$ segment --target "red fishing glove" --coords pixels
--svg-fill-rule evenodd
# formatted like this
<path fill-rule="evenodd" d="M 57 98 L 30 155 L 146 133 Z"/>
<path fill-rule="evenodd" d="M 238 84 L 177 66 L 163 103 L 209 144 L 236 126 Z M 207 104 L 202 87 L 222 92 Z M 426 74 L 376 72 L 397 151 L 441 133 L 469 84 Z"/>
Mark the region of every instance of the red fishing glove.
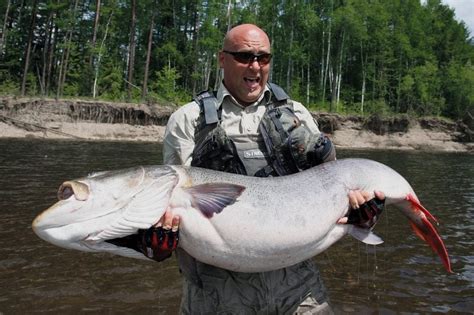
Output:
<path fill-rule="evenodd" d="M 174 231 L 171 229 L 165 229 L 161 227 L 153 227 L 146 230 L 138 230 L 138 236 L 139 248 L 142 253 L 149 258 L 150 258 L 159 262 L 164 260 L 170 257 L 172 253 L 177 247 L 179 239 L 179 230 Z"/>

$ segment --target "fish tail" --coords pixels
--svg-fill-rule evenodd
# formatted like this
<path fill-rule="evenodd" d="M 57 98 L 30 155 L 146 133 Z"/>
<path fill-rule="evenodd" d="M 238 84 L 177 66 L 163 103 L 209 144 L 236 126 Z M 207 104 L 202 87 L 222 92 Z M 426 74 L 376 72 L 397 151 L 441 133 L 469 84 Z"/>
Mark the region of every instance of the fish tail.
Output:
<path fill-rule="evenodd" d="M 421 239 L 428 243 L 434 252 L 438 254 L 445 268 L 448 272 L 452 273 L 452 271 L 448 253 L 444 243 L 433 225 L 429 220 L 430 219 L 436 222 L 438 221 L 431 215 L 427 209 L 422 206 L 416 198 L 412 195 L 408 195 L 406 199 L 410 202 L 412 210 L 418 214 L 418 219 L 410 222 L 413 230 L 416 235 Z"/>

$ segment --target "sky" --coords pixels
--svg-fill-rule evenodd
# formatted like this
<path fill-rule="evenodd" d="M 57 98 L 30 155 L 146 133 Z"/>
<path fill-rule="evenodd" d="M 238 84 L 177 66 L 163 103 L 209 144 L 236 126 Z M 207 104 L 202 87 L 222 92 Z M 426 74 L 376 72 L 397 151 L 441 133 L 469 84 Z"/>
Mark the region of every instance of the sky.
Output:
<path fill-rule="evenodd" d="M 474 0 L 442 0 L 442 3 L 446 4 L 455 10 L 457 20 L 463 20 L 465 23 L 470 33 L 470 37 L 474 37 Z"/>

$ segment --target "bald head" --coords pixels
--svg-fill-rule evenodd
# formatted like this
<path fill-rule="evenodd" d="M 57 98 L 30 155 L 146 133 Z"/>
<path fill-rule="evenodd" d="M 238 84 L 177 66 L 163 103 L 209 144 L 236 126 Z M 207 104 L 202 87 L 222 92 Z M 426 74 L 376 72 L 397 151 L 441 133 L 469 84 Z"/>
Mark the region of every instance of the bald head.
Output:
<path fill-rule="evenodd" d="M 270 46 L 270 42 L 268 37 L 266 33 L 261 29 L 257 26 L 253 24 L 242 24 L 235 27 L 228 31 L 224 39 L 223 50 L 235 50 L 237 45 L 241 48 L 242 45 L 247 45 L 248 47 L 252 47 L 256 45 L 263 46 L 269 51 Z"/>

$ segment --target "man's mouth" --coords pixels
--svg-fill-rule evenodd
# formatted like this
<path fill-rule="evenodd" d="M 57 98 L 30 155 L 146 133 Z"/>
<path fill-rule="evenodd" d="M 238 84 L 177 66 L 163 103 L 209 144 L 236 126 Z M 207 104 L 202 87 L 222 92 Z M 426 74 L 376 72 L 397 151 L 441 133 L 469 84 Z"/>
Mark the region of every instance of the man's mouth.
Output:
<path fill-rule="evenodd" d="M 258 86 L 260 81 L 260 77 L 254 78 L 245 77 L 244 80 L 248 88 L 252 91 L 254 91 Z"/>

